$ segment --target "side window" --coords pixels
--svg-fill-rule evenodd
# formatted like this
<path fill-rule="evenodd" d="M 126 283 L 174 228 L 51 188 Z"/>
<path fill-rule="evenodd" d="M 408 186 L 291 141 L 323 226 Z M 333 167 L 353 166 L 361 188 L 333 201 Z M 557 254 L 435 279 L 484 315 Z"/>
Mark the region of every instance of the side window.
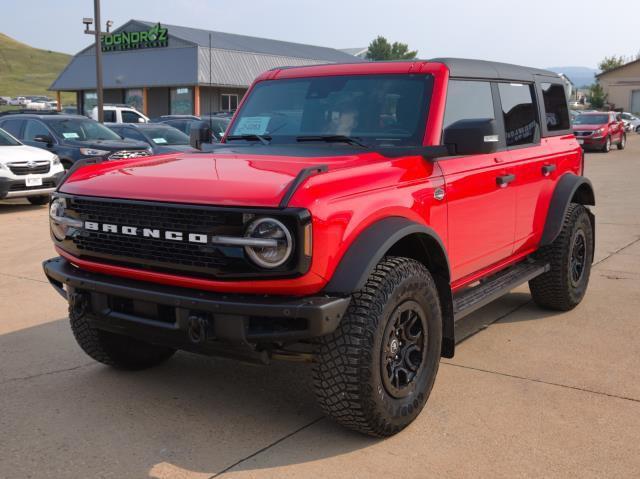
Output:
<path fill-rule="evenodd" d="M 541 83 L 544 104 L 545 118 L 548 131 L 555 131 L 568 130 L 570 126 L 569 114 L 565 94 L 565 90 L 563 84 Z"/>
<path fill-rule="evenodd" d="M 104 122 L 109 123 L 113 123 L 117 122 L 116 118 L 116 114 L 115 110 L 105 110 L 103 111 L 104 117 Z"/>
<path fill-rule="evenodd" d="M 460 120 L 471 119 L 495 119 L 494 107 L 490 82 L 474 81 L 450 80 L 448 90 L 443 129 Z"/>
<path fill-rule="evenodd" d="M 24 139 L 27 141 L 34 141 L 35 137 L 41 135 L 51 136 L 49 130 L 41 122 L 34 120 L 27 120 L 24 132 Z"/>
<path fill-rule="evenodd" d="M 125 110 L 121 111 L 122 118 L 122 122 L 125 123 L 138 123 L 139 121 L 142 117 L 136 113 L 128 110 Z"/>
<path fill-rule="evenodd" d="M 5 121 L 0 125 L 3 129 L 11 134 L 16 138 L 20 138 L 20 133 L 24 120 L 18 119 L 10 119 Z"/>
<path fill-rule="evenodd" d="M 503 113 L 506 136 L 506 146 L 511 146 L 524 145 L 533 143 L 537 141 L 536 134 L 538 123 L 536 108 L 533 98 L 533 90 L 532 85 L 516 83 L 502 83 L 498 84 Z"/>

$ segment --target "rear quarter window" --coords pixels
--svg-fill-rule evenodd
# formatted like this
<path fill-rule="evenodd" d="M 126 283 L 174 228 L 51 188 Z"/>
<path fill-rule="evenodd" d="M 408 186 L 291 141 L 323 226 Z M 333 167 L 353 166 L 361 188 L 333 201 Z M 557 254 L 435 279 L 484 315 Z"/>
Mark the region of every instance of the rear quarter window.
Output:
<path fill-rule="evenodd" d="M 558 83 L 542 83 L 541 86 L 544 105 L 545 120 L 548 131 L 560 131 L 570 129 L 570 121 L 564 86 Z"/>

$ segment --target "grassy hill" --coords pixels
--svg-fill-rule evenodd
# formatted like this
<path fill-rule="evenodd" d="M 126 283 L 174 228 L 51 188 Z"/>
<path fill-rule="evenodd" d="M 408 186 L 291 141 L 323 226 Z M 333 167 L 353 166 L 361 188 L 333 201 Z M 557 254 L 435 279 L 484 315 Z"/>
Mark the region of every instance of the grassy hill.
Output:
<path fill-rule="evenodd" d="M 66 54 L 33 48 L 0 33 L 0 96 L 39 95 L 46 95 L 55 99 L 55 94 L 47 89 L 70 60 L 71 56 Z M 75 94 L 67 93 L 62 96 L 63 104 L 75 103 Z"/>

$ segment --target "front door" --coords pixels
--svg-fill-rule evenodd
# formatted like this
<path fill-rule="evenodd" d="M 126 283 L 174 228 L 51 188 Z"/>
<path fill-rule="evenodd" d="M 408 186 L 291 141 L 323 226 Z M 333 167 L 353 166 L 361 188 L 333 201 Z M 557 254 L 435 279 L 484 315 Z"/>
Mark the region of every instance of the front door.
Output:
<path fill-rule="evenodd" d="M 497 153 L 446 158 L 438 161 L 444 175 L 448 210 L 448 246 L 452 278 L 454 282 L 508 258 L 513 251 L 516 204 L 514 190 L 512 186 L 513 174 L 509 152 L 501 148 Z M 460 120 L 469 119 L 492 118 L 501 126 L 501 120 L 496 114 L 495 89 L 489 81 L 453 80 L 449 82 L 443 128 Z M 504 145 L 503 136 L 498 143 Z"/>

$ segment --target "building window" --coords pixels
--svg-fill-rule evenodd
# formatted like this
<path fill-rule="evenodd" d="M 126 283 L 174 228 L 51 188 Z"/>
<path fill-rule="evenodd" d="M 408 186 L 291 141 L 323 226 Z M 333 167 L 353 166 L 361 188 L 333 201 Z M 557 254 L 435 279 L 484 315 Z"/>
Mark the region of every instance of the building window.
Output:
<path fill-rule="evenodd" d="M 193 104 L 193 89 L 188 87 L 179 87 L 170 89 L 170 113 L 173 115 L 190 115 L 194 113 Z"/>
<path fill-rule="evenodd" d="M 236 110 L 238 106 L 239 94 L 221 94 L 221 110 L 231 112 Z"/>
<path fill-rule="evenodd" d="M 143 111 L 143 90 L 139 88 L 134 89 L 129 89 L 125 90 L 125 103 L 131 106 L 139 111 Z"/>
<path fill-rule="evenodd" d="M 84 91 L 83 94 L 83 113 L 87 116 L 91 116 L 92 111 L 95 106 L 97 106 L 97 93 L 90 91 Z"/>

